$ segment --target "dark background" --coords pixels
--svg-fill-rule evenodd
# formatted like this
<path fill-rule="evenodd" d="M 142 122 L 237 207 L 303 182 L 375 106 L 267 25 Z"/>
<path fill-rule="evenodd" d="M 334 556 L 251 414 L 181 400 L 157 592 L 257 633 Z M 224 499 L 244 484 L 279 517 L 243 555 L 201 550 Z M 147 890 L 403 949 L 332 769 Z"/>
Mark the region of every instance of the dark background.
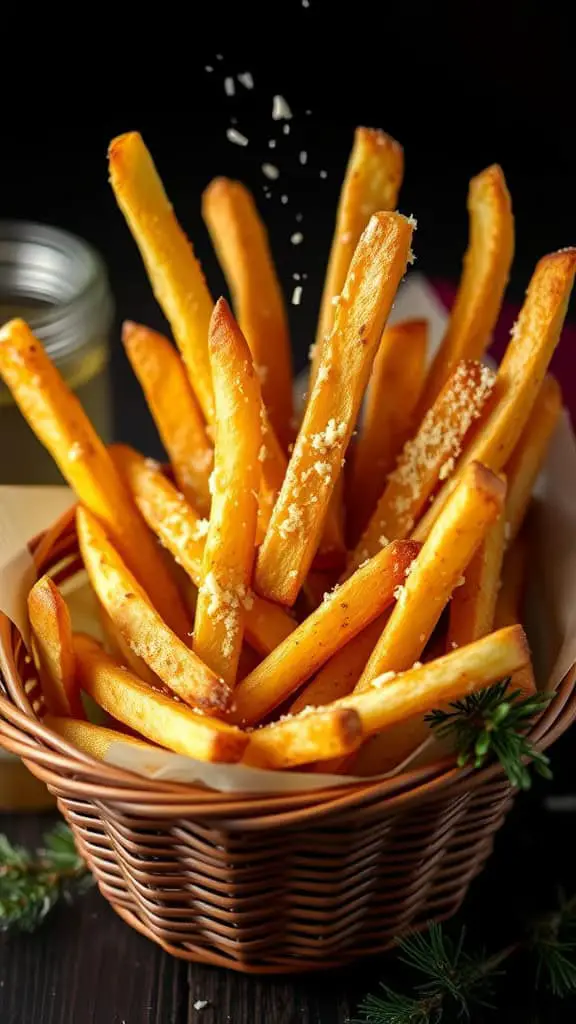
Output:
<path fill-rule="evenodd" d="M 356 124 L 382 127 L 405 147 L 406 173 L 399 206 L 419 219 L 415 245 L 418 269 L 438 277 L 457 279 L 467 236 L 466 196 L 469 178 L 491 162 L 502 164 L 512 195 L 517 227 L 516 256 L 509 291 L 510 298 L 520 300 L 537 258 L 576 239 L 576 149 L 573 126 L 574 73 L 569 28 L 552 4 L 470 3 L 457 7 L 412 3 L 404 9 L 359 0 L 340 8 L 323 0 L 310 0 L 310 8 L 291 2 L 193 5 L 171 13 L 169 6 L 140 12 L 128 22 L 135 35 L 123 35 L 115 9 L 76 15 L 54 33 L 52 24 L 27 36 L 23 53 L 7 45 L 2 59 L 8 98 L 1 119 L 0 216 L 34 219 L 68 228 L 90 240 L 106 258 L 119 316 L 163 326 L 136 250 L 107 182 L 106 150 L 112 136 L 138 128 L 151 150 L 177 212 L 202 261 L 215 297 L 225 288 L 200 217 L 200 193 L 214 174 L 239 177 L 253 188 L 268 225 L 281 279 L 289 299 L 293 272 L 307 272 L 301 307 L 290 306 L 297 369 L 302 367 L 313 333 L 339 188 Z M 150 450 L 156 442 L 135 383 L 128 372 L 115 331 L 113 357 L 117 434 Z M 289 137 L 270 116 L 274 92 L 284 94 L 294 113 Z M 244 71 L 252 72 L 256 88 L 249 92 L 236 82 L 236 97 L 225 97 L 224 77 Z M 264 199 L 261 163 L 269 159 L 282 171 L 269 200 Z M 245 149 L 230 144 L 224 136 L 233 116 L 251 142 Z M 299 227 L 306 236 L 302 245 L 293 247 L 288 238 Z M 306 168 L 297 161 L 301 148 L 309 152 Z M 266 144 L 272 136 L 280 141 L 273 151 Z"/>
<path fill-rule="evenodd" d="M 137 252 L 107 183 L 106 152 L 109 139 L 122 131 L 139 129 L 151 150 L 181 220 L 203 262 L 215 296 L 224 288 L 200 215 L 200 192 L 216 173 L 239 177 L 253 187 L 266 218 L 281 278 L 289 298 L 292 272 L 308 273 L 301 307 L 290 307 L 297 369 L 302 367 L 313 333 L 339 187 L 356 124 L 385 128 L 403 144 L 407 164 L 400 209 L 419 218 L 415 246 L 419 269 L 438 278 L 457 280 L 467 235 L 466 195 L 469 178 L 494 160 L 504 168 L 516 215 L 517 245 L 508 297 L 519 302 L 535 263 L 543 253 L 576 242 L 573 39 L 567 19 L 551 4 L 394 5 L 354 2 L 343 6 L 312 0 L 308 9 L 292 3 L 198 4 L 171 10 L 169 5 L 122 12 L 115 7 L 76 9 L 61 20 L 50 10 L 46 26 L 30 11 L 23 31 L 4 23 L 2 65 L 4 103 L 0 117 L 0 217 L 31 219 L 58 225 L 84 236 L 100 250 L 107 264 L 119 315 L 162 327 Z M 396 968 L 381 960 L 329 977 L 261 982 L 176 962 L 128 930 L 94 893 L 74 910 L 58 912 L 42 933 L 0 946 L 0 1021 L 4 1024 L 184 1024 L 197 1020 L 212 1024 L 340 1024 L 354 1015 L 358 999 L 384 978 L 396 984 Z M 497 948 L 519 934 L 520 922 L 532 909 L 551 905 L 558 883 L 574 890 L 573 816 L 548 812 L 544 796 L 573 790 L 573 737 L 568 735 L 553 749 L 554 780 L 521 797 L 497 840 L 496 851 L 481 879 L 475 883 L 462 915 L 475 941 Z M 116 331 L 112 340 L 117 435 L 155 454 L 155 438 L 136 385 L 124 361 Z M 489 1019 L 557 1021 L 574 1019 L 574 1007 L 552 1005 L 533 1016 L 533 968 L 513 970 L 505 1008 Z M 295 112 L 287 138 L 270 117 L 273 93 L 283 94 Z M 0 827 L 26 843 L 38 842 L 42 823 L 12 819 Z M 225 97 L 224 76 L 251 71 L 256 88 Z M 282 170 L 270 201 L 263 198 L 261 164 L 268 159 Z M 251 142 L 244 150 L 224 138 L 232 116 Z M 295 229 L 303 230 L 305 243 L 294 248 L 288 239 Z M 192 1006 L 196 999 L 209 998 L 212 1005 L 201 1015 Z M 297 162 L 300 148 L 309 152 L 306 168 Z M 266 146 L 271 137 L 280 139 L 274 151 Z M 129 34 L 119 28 L 126 16 Z"/>

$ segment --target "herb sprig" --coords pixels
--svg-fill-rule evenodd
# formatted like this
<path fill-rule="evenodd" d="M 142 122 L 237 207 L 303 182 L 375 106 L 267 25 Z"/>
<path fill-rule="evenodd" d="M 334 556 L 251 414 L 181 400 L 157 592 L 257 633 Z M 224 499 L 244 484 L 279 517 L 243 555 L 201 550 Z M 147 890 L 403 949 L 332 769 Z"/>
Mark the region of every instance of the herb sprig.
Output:
<path fill-rule="evenodd" d="M 426 720 L 436 732 L 439 738 L 451 738 L 454 743 L 459 767 L 471 764 L 476 768 L 481 768 L 492 755 L 498 759 L 512 785 L 524 790 L 530 788 L 531 782 L 529 768 L 526 762 L 530 763 L 538 774 L 548 779 L 552 777 L 547 756 L 536 749 L 525 733 L 530 721 L 545 709 L 553 695 L 548 693 L 540 693 L 522 698 L 519 690 L 509 692 L 510 679 L 506 679 L 478 693 L 470 695 L 449 705 L 450 710 L 438 709 L 427 715 Z"/>
<path fill-rule="evenodd" d="M 60 823 L 49 833 L 45 835 L 43 848 L 33 854 L 21 847 L 12 845 L 4 835 L 0 835 L 0 931 L 34 932 L 59 900 L 70 901 L 75 895 L 84 891 L 93 883 L 93 879 L 85 863 L 76 850 L 71 831 L 64 823 Z"/>

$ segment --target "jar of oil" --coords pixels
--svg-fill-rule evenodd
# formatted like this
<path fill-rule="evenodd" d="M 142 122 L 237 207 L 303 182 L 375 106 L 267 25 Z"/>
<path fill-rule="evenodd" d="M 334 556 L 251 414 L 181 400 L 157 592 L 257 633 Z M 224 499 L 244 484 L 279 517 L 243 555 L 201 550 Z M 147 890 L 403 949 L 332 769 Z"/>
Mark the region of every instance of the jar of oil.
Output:
<path fill-rule="evenodd" d="M 113 314 L 113 304 L 105 267 L 97 253 L 84 241 L 60 229 L 24 222 L 0 222 L 0 325 L 15 317 L 23 318 L 41 342 L 64 378 L 77 395 L 104 442 L 111 441 L 112 419 L 108 372 L 109 338 Z M 51 484 L 63 482 L 57 468 L 24 419 L 5 386 L 0 381 L 0 436 L 2 440 L 0 459 L 0 484 Z"/>

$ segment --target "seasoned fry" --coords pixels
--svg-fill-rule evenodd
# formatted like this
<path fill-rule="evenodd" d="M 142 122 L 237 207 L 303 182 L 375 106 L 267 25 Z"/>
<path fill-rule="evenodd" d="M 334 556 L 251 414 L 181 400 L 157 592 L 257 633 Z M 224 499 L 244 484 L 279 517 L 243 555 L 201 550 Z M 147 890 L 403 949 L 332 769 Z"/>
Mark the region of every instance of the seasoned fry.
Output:
<path fill-rule="evenodd" d="M 217 426 L 210 520 L 204 548 L 202 572 L 203 578 L 198 594 L 194 630 L 194 648 L 198 656 L 229 685 L 235 684 L 239 657 L 244 635 L 245 607 L 253 602 L 250 587 L 254 559 L 260 472 L 258 457 L 262 437 L 260 419 L 261 391 L 248 346 L 224 299 L 220 299 L 215 307 L 211 322 L 209 343 L 215 393 Z"/>
<path fill-rule="evenodd" d="M 265 227 L 259 216 L 253 197 L 242 183 L 218 177 L 212 181 L 203 194 L 202 212 L 231 291 L 235 313 L 242 331 L 249 345 L 260 377 L 264 401 L 276 434 L 286 450 L 293 437 L 292 368 L 288 323 L 281 288 L 275 270 Z"/>
<path fill-rule="evenodd" d="M 79 505 L 76 518 L 79 543 L 84 563 L 97 597 L 134 653 L 143 660 L 175 694 L 188 704 L 212 711 L 223 711 L 227 705 L 230 693 L 226 683 L 214 673 L 172 632 L 149 602 L 145 594 L 109 541 L 102 527 L 88 510 Z"/>
<path fill-rule="evenodd" d="M 261 595 L 285 604 L 293 603 L 307 574 L 318 546 L 326 513 L 347 445 L 354 427 L 376 349 L 408 256 L 413 226 L 399 214 L 378 214 L 372 218 L 358 245 L 337 309 L 335 325 L 330 339 L 324 347 L 322 359 L 281 491 L 257 560 L 255 586 Z"/>
<path fill-rule="evenodd" d="M 490 527 L 479 547 L 466 568 L 464 583 L 455 589 L 451 599 L 447 643 L 448 650 L 470 643 L 489 633 L 494 627 L 494 619 L 505 545 L 506 520 L 504 512 Z"/>
<path fill-rule="evenodd" d="M 46 574 L 36 582 L 28 594 L 28 611 L 30 623 L 32 648 L 47 708 L 53 714 L 85 717 L 76 682 L 71 623 L 68 608 L 58 588 Z"/>
<path fill-rule="evenodd" d="M 181 703 L 151 690 L 102 650 L 92 638 L 82 635 L 74 635 L 74 648 L 81 687 L 105 710 L 117 720 L 127 725 L 151 741 L 176 752 L 204 761 L 233 763 L 240 759 L 248 742 L 248 736 L 238 729 L 210 716 L 197 714 Z"/>
<path fill-rule="evenodd" d="M 170 342 L 160 334 L 145 327 L 126 321 L 122 329 L 122 340 L 128 357 L 140 384 L 174 472 L 175 479 L 180 490 L 204 515 L 210 508 L 209 478 L 213 467 L 213 447 L 207 435 L 203 418 L 190 384 L 183 362 Z"/>
<path fill-rule="evenodd" d="M 251 733 L 249 745 L 243 756 L 243 762 L 258 767 L 270 769 L 286 769 L 313 762 L 321 762 L 348 754 L 357 748 L 363 737 L 361 719 L 354 709 L 332 708 L 319 708 L 275 722 Z"/>
<path fill-rule="evenodd" d="M 88 419 L 81 405 L 26 324 L 20 320 L 12 320 L 0 332 L 0 373 L 25 417 L 39 439 L 49 451 L 67 481 L 79 498 L 104 525 L 115 545 L 159 612 L 180 636 L 184 636 L 190 627 L 183 603 L 151 535 L 137 511 L 105 448 Z"/>
<path fill-rule="evenodd" d="M 353 691 L 377 642 L 390 614 L 386 612 L 370 624 L 331 657 L 312 680 L 304 688 L 290 707 L 290 713 L 295 715 L 306 708 L 324 706 L 347 695 Z"/>
<path fill-rule="evenodd" d="M 505 483 L 480 464 L 474 462 L 468 466 L 459 486 L 442 512 L 414 563 L 403 587 L 398 588 L 396 605 L 355 689 L 361 691 L 369 687 L 375 677 L 391 671 L 399 672 L 408 670 L 421 655 L 453 591 L 490 526 L 502 512 L 505 495 Z"/>
<path fill-rule="evenodd" d="M 432 407 L 426 415 L 415 437 L 405 444 L 396 468 L 390 475 L 386 487 L 350 560 L 348 572 L 392 539 L 402 539 L 409 535 L 439 481 L 450 474 L 467 435 L 484 408 L 493 390 L 495 379 L 493 371 L 479 363 L 463 362 L 458 365 Z"/>
<path fill-rule="evenodd" d="M 533 488 L 543 463 L 551 440 L 562 410 L 562 398 L 560 386 L 552 375 L 546 375 L 534 405 L 533 411 L 505 468 L 508 481 L 508 490 L 506 506 L 506 524 L 507 542 L 512 543 L 517 536 L 525 515 Z"/>
<path fill-rule="evenodd" d="M 334 322 L 333 298 L 341 294 L 359 240 L 372 215 L 378 212 L 395 210 L 404 170 L 403 148 L 391 137 L 380 131 L 360 127 L 356 129 L 354 141 L 341 191 L 334 234 L 325 281 L 317 330 L 315 351 L 310 373 L 310 384 L 314 383 L 321 360 L 324 341 L 331 333 Z"/>
<path fill-rule="evenodd" d="M 137 748 L 144 752 L 157 750 L 158 748 L 147 742 L 121 732 L 86 721 L 81 721 L 71 718 L 63 718 L 47 714 L 42 723 L 55 732 L 64 739 L 82 751 L 98 760 L 104 761 L 111 745 L 116 742 L 121 742 Z"/>
<path fill-rule="evenodd" d="M 115 445 L 110 448 L 115 461 L 127 482 L 137 506 L 148 525 L 197 587 L 202 583 L 205 540 L 208 529 L 208 520 L 201 518 L 195 510 L 164 476 L 160 468 L 127 446 Z M 295 621 L 284 608 L 253 595 L 252 606 L 245 608 L 245 633 L 247 641 L 260 653 L 266 655 L 281 643 L 296 627 Z"/>
<path fill-rule="evenodd" d="M 375 733 L 417 714 L 423 715 L 444 702 L 463 698 L 469 694 L 481 690 L 519 670 L 529 662 L 530 654 L 524 631 L 520 625 L 514 625 L 490 634 L 443 657 L 401 673 L 374 677 L 371 685 L 362 692 L 357 692 L 336 702 L 332 707 L 356 709 L 360 717 L 364 734 Z M 385 750 L 385 734 L 382 745 Z"/>
<path fill-rule="evenodd" d="M 573 283 L 576 264 L 576 248 L 558 251 L 541 259 L 537 265 L 529 286 L 525 301 L 497 375 L 492 410 L 463 454 L 456 471 L 443 487 L 433 504 L 414 531 L 414 537 L 421 541 L 425 539 L 433 523 L 470 462 L 478 461 L 498 473 L 507 463 L 531 414 L 550 361 L 559 339 Z"/>
<path fill-rule="evenodd" d="M 353 545 L 357 542 L 385 487 L 386 478 L 394 467 L 396 458 L 413 431 L 415 408 L 423 385 L 426 365 L 428 321 L 414 319 L 385 328 L 374 362 L 366 396 L 363 421 L 353 454 L 351 471 L 347 483 L 347 535 Z"/>
<path fill-rule="evenodd" d="M 338 650 L 381 613 L 393 602 L 395 590 L 402 585 L 408 568 L 416 556 L 418 549 L 410 542 L 398 542 L 390 545 L 358 570 L 350 579 L 326 596 L 321 606 L 311 615 L 236 688 L 235 695 L 234 717 L 236 721 L 252 724 L 260 720 L 292 693 Z"/>
<path fill-rule="evenodd" d="M 471 179 L 468 197 L 470 228 L 469 246 L 465 256 L 463 272 L 446 333 L 433 361 L 419 405 L 419 415 L 423 416 L 433 403 L 458 362 L 463 359 L 480 359 L 489 345 L 492 333 L 498 318 L 514 254 L 514 223 L 510 197 L 501 168 L 495 164 Z"/>
<path fill-rule="evenodd" d="M 99 620 L 101 624 L 103 637 L 105 638 L 105 645 L 113 657 L 128 668 L 134 675 L 149 686 L 158 689 L 165 689 L 164 685 L 158 676 L 151 670 L 143 659 L 136 655 L 104 607 L 99 604 L 98 609 Z"/>
<path fill-rule="evenodd" d="M 198 262 L 192 248 L 176 218 L 152 159 L 139 132 L 130 132 L 113 139 L 109 148 L 109 163 L 110 179 L 116 199 L 141 254 L 155 296 L 169 323 L 187 369 L 190 381 L 208 424 L 214 420 L 214 403 L 208 345 L 208 332 L 213 303 Z"/>

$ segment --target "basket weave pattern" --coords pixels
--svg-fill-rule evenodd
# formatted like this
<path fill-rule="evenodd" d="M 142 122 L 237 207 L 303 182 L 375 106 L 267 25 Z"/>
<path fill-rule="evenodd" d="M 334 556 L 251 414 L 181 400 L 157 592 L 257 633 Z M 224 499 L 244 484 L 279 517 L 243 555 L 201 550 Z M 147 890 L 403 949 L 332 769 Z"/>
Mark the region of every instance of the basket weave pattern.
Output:
<path fill-rule="evenodd" d="M 32 666 L 17 630 L 2 616 L 0 623 L 0 666 L 3 678 L 0 700 L 0 743 L 20 756 L 53 793 L 106 899 L 128 923 L 177 956 L 247 972 L 293 972 L 337 966 L 387 948 L 400 933 L 452 915 L 460 906 L 472 879 L 482 868 L 515 794 L 497 764 L 475 773 L 446 763 L 412 771 L 392 779 L 318 792 L 266 796 L 218 793 L 195 787 L 146 780 L 80 753 L 41 724 L 42 700 Z M 32 544 L 38 574 L 49 571 L 59 583 L 79 570 L 80 566 L 71 512 Z M 566 729 L 576 714 L 574 672 L 565 678 L 553 702 L 533 728 L 532 741 L 542 750 Z"/>

